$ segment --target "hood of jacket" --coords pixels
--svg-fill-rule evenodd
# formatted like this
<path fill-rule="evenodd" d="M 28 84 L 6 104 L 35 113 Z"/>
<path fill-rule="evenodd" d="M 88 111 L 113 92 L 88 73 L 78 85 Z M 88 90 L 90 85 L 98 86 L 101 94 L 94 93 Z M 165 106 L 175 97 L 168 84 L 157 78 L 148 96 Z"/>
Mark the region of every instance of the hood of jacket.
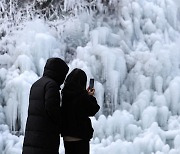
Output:
<path fill-rule="evenodd" d="M 62 85 L 69 70 L 69 67 L 68 66 L 62 59 L 58 58 L 49 58 L 46 63 L 45 68 L 44 66 L 44 71 L 43 76 L 46 76 L 54 80 L 60 85 Z"/>

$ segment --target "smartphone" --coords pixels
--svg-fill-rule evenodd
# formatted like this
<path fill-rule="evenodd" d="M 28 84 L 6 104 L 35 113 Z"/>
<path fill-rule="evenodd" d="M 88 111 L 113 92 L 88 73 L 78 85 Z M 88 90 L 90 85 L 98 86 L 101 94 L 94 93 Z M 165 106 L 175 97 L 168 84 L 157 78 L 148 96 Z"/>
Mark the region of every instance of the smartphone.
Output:
<path fill-rule="evenodd" d="M 95 79 L 91 78 L 89 83 L 89 87 L 90 89 L 94 88 L 94 80 Z"/>

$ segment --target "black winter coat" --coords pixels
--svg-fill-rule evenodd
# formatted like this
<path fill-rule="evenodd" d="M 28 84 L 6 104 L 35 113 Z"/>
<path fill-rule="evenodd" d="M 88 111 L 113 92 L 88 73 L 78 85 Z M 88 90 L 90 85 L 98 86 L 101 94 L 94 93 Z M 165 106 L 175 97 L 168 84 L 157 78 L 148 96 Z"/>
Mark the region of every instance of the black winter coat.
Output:
<path fill-rule="evenodd" d="M 90 118 L 88 117 L 93 116 L 98 112 L 98 111 L 100 107 L 99 106 L 97 103 L 96 98 L 90 95 L 85 91 L 82 93 L 81 93 L 74 95 L 75 94 L 63 95 L 62 98 L 62 133 L 61 131 L 62 137 L 66 136 L 70 136 L 80 138 L 85 140 L 89 140 L 92 138 L 93 134 L 93 130 Z"/>
<path fill-rule="evenodd" d="M 43 77 L 42 77 L 32 85 L 30 92 L 29 101 L 28 116 L 27 120 L 22 154 L 59 154 L 59 150 L 60 138 L 59 136 L 60 132 L 61 117 L 60 106 L 60 95 L 59 90 L 62 83 L 68 71 L 68 66 L 64 62 L 59 60 L 59 58 L 52 58 L 47 61 L 44 71 Z"/>

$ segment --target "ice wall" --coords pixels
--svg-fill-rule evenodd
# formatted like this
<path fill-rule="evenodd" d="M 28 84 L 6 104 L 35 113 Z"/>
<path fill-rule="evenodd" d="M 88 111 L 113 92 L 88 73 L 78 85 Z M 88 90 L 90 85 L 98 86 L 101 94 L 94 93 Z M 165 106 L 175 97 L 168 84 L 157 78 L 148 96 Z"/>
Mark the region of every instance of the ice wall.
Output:
<path fill-rule="evenodd" d="M 42 74 L 43 68 L 48 57 L 61 57 L 67 62 L 71 70 L 76 67 L 83 69 L 87 74 L 89 78 L 95 78 L 96 97 L 101 108 L 96 117 L 91 119 L 95 130 L 94 137 L 91 142 L 91 154 L 107 153 L 120 154 L 118 153 L 139 154 L 176 154 L 180 153 L 179 144 L 180 136 L 180 120 L 179 116 L 180 112 L 180 98 L 179 94 L 180 86 L 180 44 L 179 39 L 180 35 L 179 10 L 179 2 L 172 0 L 111 0 L 106 4 L 101 3 L 101 1 L 92 1 L 89 5 L 86 1 L 78 0 L 74 1 L 64 0 L 64 11 L 69 11 L 73 14 L 64 15 L 64 18 L 53 21 L 44 20 L 43 18 L 38 19 L 34 16 L 29 22 L 30 14 L 27 10 L 27 16 L 23 17 L 22 22 L 20 14 L 14 27 L 7 16 L 1 19 L 0 30 L 0 135 L 0 151 L 4 154 L 20 154 L 23 140 L 23 136 L 27 115 L 29 90 L 33 82 L 37 80 Z M 4 3 L 0 3 L 0 8 L 5 10 Z M 61 144 L 60 153 L 64 154 L 63 147 Z M 92 9 L 95 4 L 96 10 Z"/>

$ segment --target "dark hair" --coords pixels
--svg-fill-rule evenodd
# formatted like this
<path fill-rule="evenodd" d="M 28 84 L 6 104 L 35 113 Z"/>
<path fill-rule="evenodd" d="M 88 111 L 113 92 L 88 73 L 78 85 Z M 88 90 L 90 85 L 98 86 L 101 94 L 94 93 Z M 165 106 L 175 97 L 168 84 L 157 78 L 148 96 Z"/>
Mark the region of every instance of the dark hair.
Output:
<path fill-rule="evenodd" d="M 67 76 L 67 77 L 65 81 L 63 91 L 62 89 L 62 94 L 69 93 L 69 91 L 72 95 L 72 93 L 76 94 L 80 92 L 82 92 L 86 90 L 87 77 L 85 72 L 83 70 L 76 68 Z"/>

